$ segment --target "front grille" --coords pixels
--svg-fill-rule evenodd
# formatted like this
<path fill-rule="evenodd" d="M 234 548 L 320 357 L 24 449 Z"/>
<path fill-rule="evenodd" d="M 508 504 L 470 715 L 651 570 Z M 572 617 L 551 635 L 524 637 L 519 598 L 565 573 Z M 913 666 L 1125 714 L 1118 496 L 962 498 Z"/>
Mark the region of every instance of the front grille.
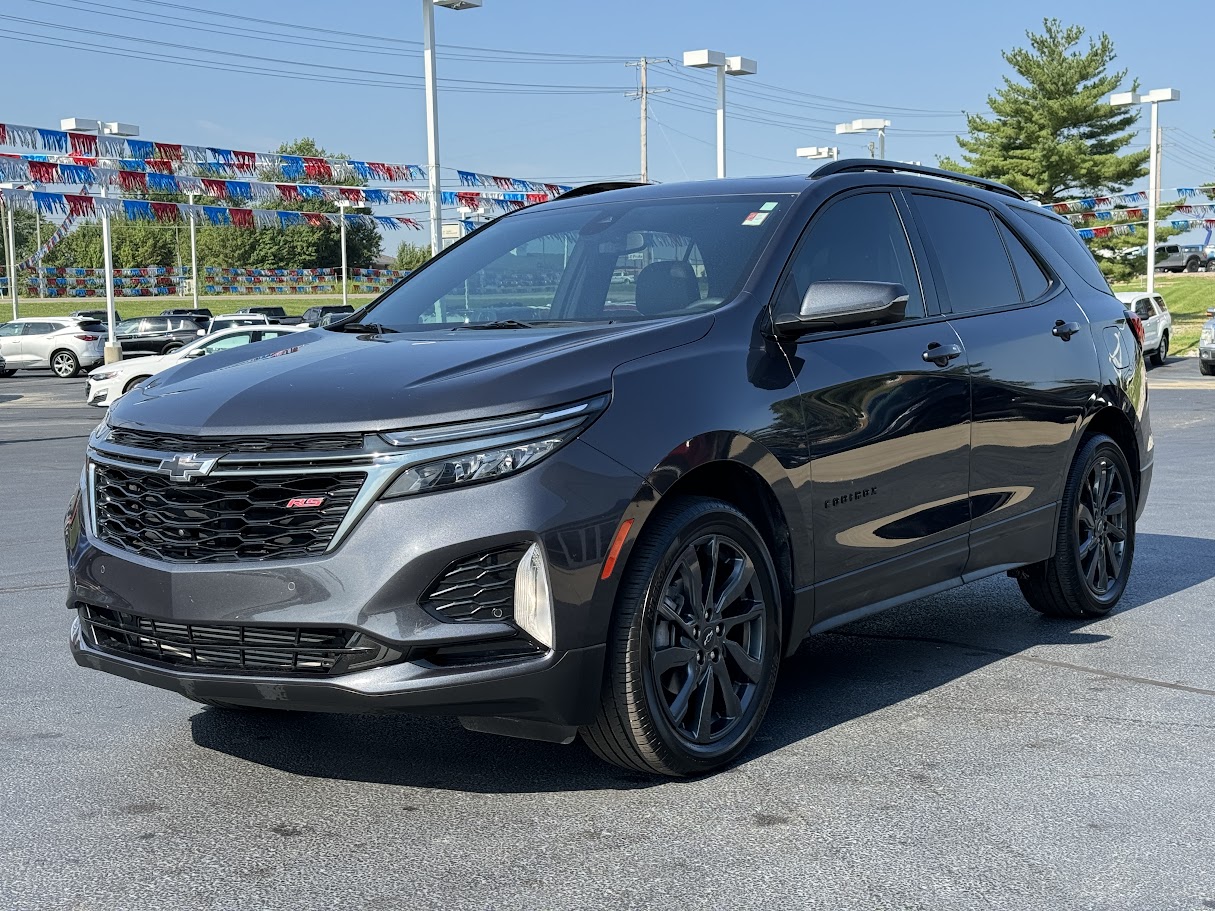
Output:
<path fill-rule="evenodd" d="M 518 564 L 528 545 L 520 544 L 470 556 L 452 563 L 426 591 L 421 600 L 422 606 L 436 613 L 444 619 L 453 621 L 510 619 L 513 615 L 514 580 Z"/>
<path fill-rule="evenodd" d="M 164 621 L 78 602 L 77 608 L 86 635 L 99 649 L 161 664 L 205 670 L 257 674 L 330 676 L 399 660 L 401 654 L 362 633 L 339 628 L 311 627 L 279 627 L 187 624 Z"/>
<path fill-rule="evenodd" d="M 252 475 L 214 475 L 176 482 L 166 475 L 95 463 L 94 494 L 98 538 L 130 552 L 169 562 L 214 563 L 310 557 L 324 553 L 356 497 L 365 477 L 363 473 Z M 323 498 L 321 506 L 287 505 L 292 500 Z"/>
<path fill-rule="evenodd" d="M 283 436 L 217 436 L 200 437 L 116 427 L 110 430 L 109 439 L 113 444 L 171 452 L 217 452 L 244 453 L 346 451 L 363 449 L 364 444 L 363 434 L 326 434 Z"/>

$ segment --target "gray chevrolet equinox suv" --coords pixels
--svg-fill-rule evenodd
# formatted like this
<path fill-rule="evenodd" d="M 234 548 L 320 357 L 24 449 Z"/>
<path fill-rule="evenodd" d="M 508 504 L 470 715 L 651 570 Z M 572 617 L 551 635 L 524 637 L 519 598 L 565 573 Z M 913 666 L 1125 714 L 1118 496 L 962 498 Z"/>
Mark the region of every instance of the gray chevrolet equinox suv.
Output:
<path fill-rule="evenodd" d="M 1097 618 L 1114 608 L 1126 586 L 1153 461 L 1139 323 L 1112 292 L 1069 224 L 1000 185 L 926 168 L 869 160 L 832 163 L 807 176 L 646 186 L 594 185 L 510 214 L 470 234 L 359 312 L 325 327 L 184 362 L 120 397 L 89 440 L 85 467 L 66 519 L 73 654 L 81 665 L 175 691 L 210 706 L 323 711 L 449 712 L 475 730 L 564 743 L 579 735 L 602 758 L 628 768 L 674 776 L 707 772 L 738 757 L 763 721 L 781 663 L 806 637 L 876 611 L 994 574 L 1009 574 L 1033 608 L 1055 617 Z"/>

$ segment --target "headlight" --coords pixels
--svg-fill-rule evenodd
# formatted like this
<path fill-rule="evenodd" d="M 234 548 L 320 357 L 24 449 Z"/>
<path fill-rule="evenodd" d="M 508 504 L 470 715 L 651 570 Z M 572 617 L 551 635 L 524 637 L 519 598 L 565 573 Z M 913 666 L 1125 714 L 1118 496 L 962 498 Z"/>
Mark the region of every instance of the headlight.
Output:
<path fill-rule="evenodd" d="M 117 369 L 109 369 L 107 370 L 93 371 L 88 374 L 88 378 L 97 381 L 102 381 L 111 379 L 118 375 L 121 371 Z"/>
<path fill-rule="evenodd" d="M 399 497 L 494 479 L 516 472 L 542 460 L 582 432 L 606 407 L 610 398 L 605 395 L 571 405 L 545 411 L 479 421 L 387 433 L 381 435 L 391 445 L 417 451 L 417 461 L 398 474 L 383 496 Z"/>

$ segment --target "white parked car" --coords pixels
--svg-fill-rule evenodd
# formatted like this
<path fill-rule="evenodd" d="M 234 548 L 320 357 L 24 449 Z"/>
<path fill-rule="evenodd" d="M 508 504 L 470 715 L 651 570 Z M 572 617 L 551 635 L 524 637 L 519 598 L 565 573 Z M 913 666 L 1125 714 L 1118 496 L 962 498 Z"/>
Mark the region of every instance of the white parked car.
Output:
<path fill-rule="evenodd" d="M 90 372 L 87 379 L 86 398 L 87 404 L 105 408 L 120 396 L 145 381 L 151 376 L 185 360 L 252 343 L 302 331 L 303 327 L 249 325 L 235 327 L 207 334 L 165 355 L 134 358 L 102 366 Z"/>
<path fill-rule="evenodd" d="M 216 316 L 201 324 L 205 327 L 201 330 L 199 334 L 213 334 L 234 327 L 252 325 L 270 325 L 271 321 L 264 314 L 256 313 L 237 313 Z"/>
<path fill-rule="evenodd" d="M 1117 297 L 1141 318 L 1144 330 L 1144 341 L 1143 348 L 1145 357 L 1149 357 L 1152 364 L 1158 366 L 1163 364 L 1168 355 L 1172 325 L 1172 318 L 1163 299 L 1159 294 L 1142 292 L 1118 292 Z"/>
<path fill-rule="evenodd" d="M 60 378 L 72 378 L 82 370 L 102 363 L 104 347 L 104 327 L 97 323 L 84 322 L 74 317 L 27 317 L 0 324 L 0 356 L 5 360 L 5 367 L 0 375 L 10 376 L 18 369 L 50 369 Z"/>

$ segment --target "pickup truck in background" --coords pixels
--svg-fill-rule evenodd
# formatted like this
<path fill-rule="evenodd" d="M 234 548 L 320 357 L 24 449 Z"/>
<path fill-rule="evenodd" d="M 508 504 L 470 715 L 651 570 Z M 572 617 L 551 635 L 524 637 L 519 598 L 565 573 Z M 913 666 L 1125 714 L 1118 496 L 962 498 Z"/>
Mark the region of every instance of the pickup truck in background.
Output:
<path fill-rule="evenodd" d="M 1164 244 L 1156 247 L 1155 270 L 1178 273 L 1185 272 L 1215 271 L 1215 257 L 1210 256 L 1203 246 L 1197 245 Z"/>
<path fill-rule="evenodd" d="M 251 306 L 239 309 L 237 313 L 260 314 L 265 315 L 269 322 L 284 325 L 298 325 L 303 322 L 303 318 L 298 316 L 289 316 L 282 306 Z"/>

